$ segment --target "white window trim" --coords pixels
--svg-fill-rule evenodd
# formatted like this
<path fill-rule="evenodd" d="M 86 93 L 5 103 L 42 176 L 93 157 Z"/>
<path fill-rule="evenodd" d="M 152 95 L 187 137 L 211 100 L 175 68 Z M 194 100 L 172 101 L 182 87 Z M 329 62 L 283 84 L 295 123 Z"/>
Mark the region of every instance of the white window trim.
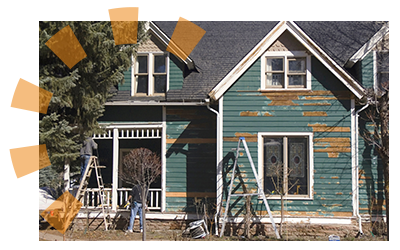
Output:
<path fill-rule="evenodd" d="M 166 94 L 164 93 L 154 93 L 154 76 L 153 78 L 154 69 L 153 64 L 154 60 L 154 56 L 161 55 L 165 55 L 166 59 L 166 74 L 167 78 L 166 87 L 166 93 L 169 89 L 169 52 L 140 52 L 136 54 L 138 55 L 136 56 L 147 56 L 148 62 L 148 87 L 147 94 L 140 93 L 136 93 L 137 83 L 136 76 L 137 64 L 136 59 L 137 58 L 133 57 L 133 63 L 131 73 L 131 96 L 163 96 Z"/>
<path fill-rule="evenodd" d="M 314 184 L 314 174 L 313 141 L 313 132 L 259 132 L 258 135 L 258 175 L 261 182 L 261 187 L 264 191 L 264 169 L 263 160 L 264 156 L 263 137 L 267 136 L 286 137 L 299 136 L 308 137 L 309 146 L 308 153 L 308 160 L 309 164 L 308 169 L 308 184 L 309 182 L 308 191 L 308 195 L 286 195 L 284 199 L 295 200 L 314 200 L 314 192 L 313 188 Z M 278 199 L 282 198 L 278 195 L 267 196 L 267 199 Z"/>
<path fill-rule="evenodd" d="M 304 51 L 266 51 L 261 57 L 261 85 L 260 89 L 263 91 L 290 91 L 307 90 L 311 90 L 311 55 L 310 55 Z M 292 57 L 306 57 L 306 87 L 297 88 L 293 87 L 288 87 L 287 78 L 288 67 L 287 58 Z M 266 57 L 284 57 L 284 79 L 285 83 L 283 88 L 271 88 L 266 86 Z"/>

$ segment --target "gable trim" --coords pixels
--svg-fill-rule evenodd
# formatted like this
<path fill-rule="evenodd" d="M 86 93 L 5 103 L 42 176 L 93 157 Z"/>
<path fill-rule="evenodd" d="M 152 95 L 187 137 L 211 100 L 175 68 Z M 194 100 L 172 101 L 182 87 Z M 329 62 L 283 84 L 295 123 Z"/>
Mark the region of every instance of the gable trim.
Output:
<path fill-rule="evenodd" d="M 385 24 L 370 40 L 366 43 L 348 60 L 345 65 L 346 68 L 350 68 L 356 63 L 364 58 L 377 44 L 379 42 L 385 37 L 388 32 L 389 34 L 389 28 L 388 24 Z"/>
<path fill-rule="evenodd" d="M 275 42 L 284 31 L 288 31 L 309 51 L 320 61 L 360 100 L 364 94 L 364 89 L 341 67 L 333 60 L 318 46 L 292 21 L 281 21 L 233 68 L 211 91 L 209 95 L 212 99 L 217 100 L 224 94 L 250 66 Z"/>

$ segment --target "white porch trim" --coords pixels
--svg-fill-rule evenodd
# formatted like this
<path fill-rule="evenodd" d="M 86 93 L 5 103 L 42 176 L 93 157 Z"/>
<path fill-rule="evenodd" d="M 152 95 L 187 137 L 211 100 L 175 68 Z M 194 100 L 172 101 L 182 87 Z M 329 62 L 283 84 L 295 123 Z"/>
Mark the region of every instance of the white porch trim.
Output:
<path fill-rule="evenodd" d="M 119 140 L 128 139 L 161 139 L 161 150 L 162 172 L 161 197 L 162 195 L 161 204 L 161 211 L 165 211 L 165 207 L 166 169 L 166 114 L 165 107 L 163 107 L 163 123 L 147 123 L 149 124 L 141 123 L 137 124 L 131 123 L 113 123 L 103 124 L 106 130 L 105 134 L 97 134 L 93 135 L 93 139 L 111 139 L 113 144 L 112 157 L 113 155 L 112 168 L 112 210 L 117 212 L 118 196 L 118 179 L 120 151 L 119 144 Z"/>
<path fill-rule="evenodd" d="M 115 211 L 117 210 L 118 196 L 117 190 L 118 186 L 118 176 L 119 156 L 119 145 L 118 132 L 118 128 L 113 128 L 113 162 L 112 171 L 113 169 L 112 176 L 112 210 Z"/>

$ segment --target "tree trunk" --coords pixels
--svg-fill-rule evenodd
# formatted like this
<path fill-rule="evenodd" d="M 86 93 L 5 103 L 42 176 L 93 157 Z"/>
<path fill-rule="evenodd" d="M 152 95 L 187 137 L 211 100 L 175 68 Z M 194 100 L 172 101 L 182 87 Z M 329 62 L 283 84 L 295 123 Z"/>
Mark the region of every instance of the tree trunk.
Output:
<path fill-rule="evenodd" d="M 142 186 L 141 188 L 142 204 L 142 212 L 143 224 L 142 241 L 146 241 L 146 203 L 147 205 L 146 187 Z"/>

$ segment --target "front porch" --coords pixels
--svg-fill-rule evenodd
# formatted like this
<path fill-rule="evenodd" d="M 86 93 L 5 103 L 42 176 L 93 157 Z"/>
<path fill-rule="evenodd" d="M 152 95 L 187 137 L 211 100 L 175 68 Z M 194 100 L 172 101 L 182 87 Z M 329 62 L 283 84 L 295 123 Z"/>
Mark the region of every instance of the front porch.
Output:
<path fill-rule="evenodd" d="M 106 198 L 105 199 L 105 205 L 111 208 L 113 212 L 123 209 L 128 210 L 125 205 L 132 187 L 128 184 L 122 181 L 119 176 L 120 172 L 123 167 L 123 157 L 133 149 L 143 147 L 148 149 L 161 155 L 165 155 L 165 144 L 161 143 L 165 140 L 164 124 L 162 123 L 127 123 L 123 124 L 119 123 L 115 124 L 110 123 L 105 125 L 106 130 L 104 134 L 96 134 L 92 137 L 98 145 L 98 151 L 94 154 L 98 157 L 100 165 L 107 167 L 102 170 L 102 176 L 104 181 Z M 150 211 L 159 212 L 165 211 L 165 157 L 161 157 L 162 167 L 162 172 L 160 177 L 149 188 L 150 196 L 149 206 Z M 94 172 L 93 171 L 83 201 L 83 208 L 92 209 L 99 208 L 100 203 L 99 194 L 99 190 Z M 65 188 L 72 193 L 75 191 L 70 185 L 71 181 L 69 171 L 69 166 L 65 166 L 65 170 L 64 181 L 69 184 Z"/>

